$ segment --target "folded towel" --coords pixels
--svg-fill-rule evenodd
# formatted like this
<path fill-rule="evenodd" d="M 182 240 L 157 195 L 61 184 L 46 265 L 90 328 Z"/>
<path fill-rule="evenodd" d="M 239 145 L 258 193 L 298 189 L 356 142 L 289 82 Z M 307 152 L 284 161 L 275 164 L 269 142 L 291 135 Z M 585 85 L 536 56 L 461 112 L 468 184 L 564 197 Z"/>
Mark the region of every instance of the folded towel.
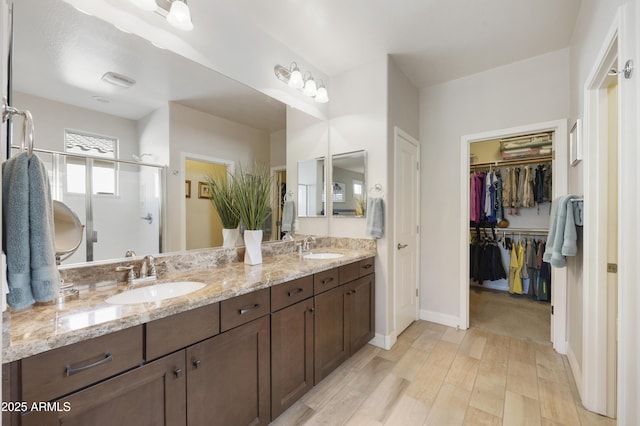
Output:
<path fill-rule="evenodd" d="M 32 155 L 29 159 L 28 171 L 29 185 L 29 215 L 30 237 L 31 288 L 35 300 L 39 302 L 47 302 L 55 299 L 59 290 L 59 276 L 55 256 L 55 237 L 53 217 L 53 207 L 50 186 L 47 171 L 44 165 L 36 155 Z"/>
<path fill-rule="evenodd" d="M 382 198 L 369 198 L 368 203 L 366 221 L 366 234 L 376 239 L 382 238 L 384 234 L 384 202 Z"/>
<path fill-rule="evenodd" d="M 31 289 L 29 222 L 29 196 L 28 171 L 29 155 L 25 152 L 11 158 L 2 164 L 2 198 L 4 231 L 3 232 L 3 249 L 7 257 L 7 280 L 10 292 L 7 297 L 8 304 L 15 309 L 21 309 L 35 303 Z"/>
<path fill-rule="evenodd" d="M 555 239 L 557 223 L 557 214 L 558 206 L 560 202 L 562 197 L 560 197 L 553 200 L 551 204 L 550 218 L 549 233 L 548 231 L 547 242 L 542 259 L 545 262 L 550 263 L 553 252 L 553 243 Z"/>
<path fill-rule="evenodd" d="M 292 232 L 294 227 L 294 203 L 291 199 L 287 201 L 286 200 L 283 207 L 282 228 L 282 232 Z"/>

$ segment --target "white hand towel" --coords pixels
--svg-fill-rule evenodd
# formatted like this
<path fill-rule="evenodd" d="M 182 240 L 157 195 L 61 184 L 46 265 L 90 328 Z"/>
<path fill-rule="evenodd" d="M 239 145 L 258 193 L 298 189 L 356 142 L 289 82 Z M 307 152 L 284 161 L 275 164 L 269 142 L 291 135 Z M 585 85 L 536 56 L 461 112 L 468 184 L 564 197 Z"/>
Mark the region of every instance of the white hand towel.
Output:
<path fill-rule="evenodd" d="M 384 234 L 384 202 L 382 198 L 369 198 L 368 203 L 366 221 L 366 234 L 376 239 L 382 238 Z"/>

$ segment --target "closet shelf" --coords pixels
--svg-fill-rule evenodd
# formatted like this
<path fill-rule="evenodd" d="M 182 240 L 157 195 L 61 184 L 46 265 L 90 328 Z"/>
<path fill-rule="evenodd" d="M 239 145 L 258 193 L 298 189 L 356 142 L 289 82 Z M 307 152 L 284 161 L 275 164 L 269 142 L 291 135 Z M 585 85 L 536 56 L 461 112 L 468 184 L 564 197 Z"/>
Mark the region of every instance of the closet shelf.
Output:
<path fill-rule="evenodd" d="M 498 167 L 513 165 L 534 164 L 534 163 L 551 162 L 554 158 L 550 155 L 548 156 L 542 156 L 538 157 L 526 158 L 514 160 L 498 160 L 491 162 L 478 163 L 470 164 L 470 168 L 475 169 L 475 168 Z"/>

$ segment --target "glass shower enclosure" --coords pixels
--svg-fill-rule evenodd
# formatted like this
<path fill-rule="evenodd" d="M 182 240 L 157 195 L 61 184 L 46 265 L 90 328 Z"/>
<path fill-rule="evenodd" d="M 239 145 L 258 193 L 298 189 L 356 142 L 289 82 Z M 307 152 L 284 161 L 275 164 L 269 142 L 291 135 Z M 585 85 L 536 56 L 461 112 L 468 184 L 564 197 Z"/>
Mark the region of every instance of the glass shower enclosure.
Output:
<path fill-rule="evenodd" d="M 47 168 L 51 186 L 52 198 L 64 203 L 77 215 L 84 227 L 84 240 L 74 255 L 66 259 L 63 264 L 83 263 L 124 257 L 126 252 L 131 250 L 140 255 L 163 253 L 163 221 L 166 167 L 152 164 L 87 156 L 39 149 L 34 149 L 33 155 L 37 155 Z M 13 153 L 19 152 L 19 148 L 13 147 Z"/>

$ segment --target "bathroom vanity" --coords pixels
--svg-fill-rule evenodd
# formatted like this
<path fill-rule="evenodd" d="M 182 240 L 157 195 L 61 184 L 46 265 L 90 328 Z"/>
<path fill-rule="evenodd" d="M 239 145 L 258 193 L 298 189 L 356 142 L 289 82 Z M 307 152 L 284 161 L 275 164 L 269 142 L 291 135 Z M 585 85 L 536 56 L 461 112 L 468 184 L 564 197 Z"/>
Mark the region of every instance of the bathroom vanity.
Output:
<path fill-rule="evenodd" d="M 121 290 L 115 289 L 89 291 L 62 307 L 37 307 L 11 314 L 11 346 L 4 349 L 3 382 L 3 424 L 10 425 L 113 425 L 156 424 L 179 425 L 253 425 L 268 424 L 349 357 L 374 337 L 374 317 L 375 249 L 348 249 L 331 247 L 317 250 L 338 253 L 343 257 L 332 259 L 304 259 L 294 252 L 265 258 L 262 265 L 252 267 L 234 263 L 162 277 L 177 280 L 196 280 L 206 283 L 205 288 L 188 295 L 153 303 L 109 306 L 100 301 Z"/>

